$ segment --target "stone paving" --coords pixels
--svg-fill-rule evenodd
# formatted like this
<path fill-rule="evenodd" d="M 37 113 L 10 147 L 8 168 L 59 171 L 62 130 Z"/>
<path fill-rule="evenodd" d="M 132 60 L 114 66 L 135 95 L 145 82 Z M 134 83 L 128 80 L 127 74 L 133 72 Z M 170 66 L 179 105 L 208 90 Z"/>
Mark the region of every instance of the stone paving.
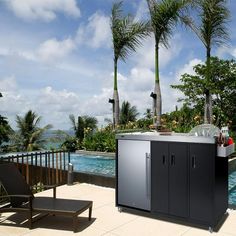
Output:
<path fill-rule="evenodd" d="M 3 213 L 0 217 L 0 236 L 54 236 L 85 235 L 98 236 L 102 235 L 109 236 L 169 236 L 202 236 L 209 235 L 230 236 L 236 235 L 236 211 L 228 209 L 228 215 L 219 230 L 211 234 L 207 229 L 200 229 L 192 226 L 165 221 L 148 217 L 143 214 L 135 214 L 124 212 L 119 213 L 117 208 L 115 206 L 115 189 L 107 188 L 86 184 L 76 184 L 72 186 L 63 185 L 57 188 L 57 197 L 61 198 L 80 199 L 92 200 L 94 204 L 93 207 L 92 221 L 89 222 L 87 217 L 88 213 L 87 211 L 80 215 L 78 219 L 78 232 L 73 234 L 72 223 L 72 219 L 69 217 L 55 216 L 48 216 L 34 223 L 32 231 L 27 228 L 27 218 L 25 214 Z M 52 196 L 52 190 L 48 190 L 37 194 L 41 196 Z"/>

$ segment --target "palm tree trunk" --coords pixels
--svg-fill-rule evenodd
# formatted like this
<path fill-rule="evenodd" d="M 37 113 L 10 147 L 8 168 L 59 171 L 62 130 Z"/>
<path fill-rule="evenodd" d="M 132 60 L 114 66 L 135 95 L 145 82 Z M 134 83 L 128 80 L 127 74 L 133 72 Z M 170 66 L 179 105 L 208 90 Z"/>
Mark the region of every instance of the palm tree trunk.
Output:
<path fill-rule="evenodd" d="M 114 59 L 114 84 L 113 99 L 114 103 L 113 104 L 113 124 L 115 128 L 119 123 L 119 110 L 120 112 L 119 105 L 119 98 L 117 82 L 117 59 Z"/>
<path fill-rule="evenodd" d="M 205 91 L 205 98 L 204 115 L 204 123 L 207 124 L 212 124 L 213 113 L 212 110 L 212 98 L 211 93 L 208 87 L 207 87 Z M 207 49 L 207 53 L 206 70 L 206 78 L 207 84 L 209 83 L 211 75 L 210 68 L 210 62 L 211 50 L 209 46 Z"/>
<path fill-rule="evenodd" d="M 156 98 L 153 98 L 153 112 L 154 116 L 153 121 L 155 126 L 157 127 L 161 126 L 161 118 L 162 102 L 160 86 L 160 83 L 155 81 L 154 94 L 156 94 Z"/>
<path fill-rule="evenodd" d="M 114 124 L 116 127 L 119 123 L 119 115 L 120 111 L 119 106 L 119 99 L 118 90 L 114 90 L 113 97 L 114 101 L 113 106 L 113 118 Z"/>
<path fill-rule="evenodd" d="M 155 50 L 155 81 L 154 94 L 157 95 L 153 97 L 153 123 L 156 127 L 161 126 L 161 122 L 162 104 L 161 91 L 160 87 L 159 76 L 159 49 L 157 44 L 156 43 Z"/>
<path fill-rule="evenodd" d="M 207 91 L 205 93 L 205 100 L 204 115 L 204 123 L 207 124 L 212 124 L 212 116 L 213 118 L 212 109 L 212 97 L 210 92 L 207 88 Z"/>

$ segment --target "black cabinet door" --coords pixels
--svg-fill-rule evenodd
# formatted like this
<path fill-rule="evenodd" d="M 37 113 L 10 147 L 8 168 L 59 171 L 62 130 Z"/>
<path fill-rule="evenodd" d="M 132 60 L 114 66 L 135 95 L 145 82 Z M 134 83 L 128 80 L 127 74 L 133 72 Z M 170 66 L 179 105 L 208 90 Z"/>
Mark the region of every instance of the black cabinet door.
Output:
<path fill-rule="evenodd" d="M 188 147 L 186 143 L 170 143 L 169 146 L 169 214 L 182 217 L 188 217 Z"/>
<path fill-rule="evenodd" d="M 151 211 L 153 212 L 157 212 L 164 213 L 168 214 L 168 160 L 168 143 L 162 142 L 157 142 L 153 141 L 152 143 L 151 141 Z"/>
<path fill-rule="evenodd" d="M 190 218 L 207 222 L 212 222 L 213 206 L 213 185 L 214 176 L 215 156 L 215 145 L 211 144 L 190 144 L 190 204 Z"/>

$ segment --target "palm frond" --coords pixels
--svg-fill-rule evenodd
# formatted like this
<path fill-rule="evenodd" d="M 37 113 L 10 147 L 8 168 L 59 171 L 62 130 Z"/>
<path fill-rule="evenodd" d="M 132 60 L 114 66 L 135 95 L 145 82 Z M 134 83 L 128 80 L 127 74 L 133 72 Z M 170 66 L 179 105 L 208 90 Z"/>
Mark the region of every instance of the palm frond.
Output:
<path fill-rule="evenodd" d="M 77 130 L 77 126 L 76 122 L 75 117 L 72 113 L 71 115 L 70 113 L 69 118 L 70 119 L 73 130 L 77 131 L 75 130 Z"/>
<path fill-rule="evenodd" d="M 15 134 L 13 138 L 15 145 L 18 147 L 19 151 L 29 151 L 36 150 L 40 149 L 41 145 L 43 142 L 42 136 L 45 131 L 53 127 L 51 126 L 53 125 L 46 125 L 45 127 L 41 128 L 38 126 L 41 120 L 41 117 L 39 116 L 34 112 L 30 110 L 22 117 L 21 117 L 17 115 L 16 119 L 18 130 Z"/>
<path fill-rule="evenodd" d="M 146 37 L 149 33 L 149 23 L 147 22 L 134 22 L 134 18 L 130 15 L 123 17 L 121 8 L 122 6 L 122 2 L 119 2 L 114 4 L 112 9 L 111 24 L 111 28 L 113 37 L 114 59 L 117 60 L 120 58 L 124 61 L 132 52 L 136 50 L 137 47 L 141 44 L 141 40 Z"/>
<path fill-rule="evenodd" d="M 83 117 L 84 124 L 84 128 L 88 128 L 88 127 L 92 129 L 95 129 L 97 126 L 98 121 L 97 120 L 95 117 L 87 116 L 83 116 L 82 119 Z"/>
<path fill-rule="evenodd" d="M 200 9 L 201 11 L 200 16 L 202 21 L 200 28 L 200 32 L 202 36 L 203 41 L 202 41 L 206 47 L 210 47 L 213 45 L 220 46 L 218 45 L 226 44 L 229 39 L 229 35 L 227 25 L 230 15 L 229 11 L 226 5 L 226 1 L 224 0 L 202 0 L 200 3 Z"/>
<path fill-rule="evenodd" d="M 131 105 L 128 101 L 124 101 L 122 104 L 120 116 L 120 123 L 125 125 L 126 124 L 130 121 L 132 122 L 136 120 L 136 119 L 139 114 L 137 111 L 137 110 L 136 106 L 131 106 Z"/>
<path fill-rule="evenodd" d="M 151 19 L 151 21 L 155 38 L 157 44 L 162 43 L 160 44 L 164 45 L 167 49 L 169 46 L 168 42 L 173 33 L 174 28 L 175 28 L 177 23 L 180 22 L 183 16 L 187 12 L 189 7 L 192 2 L 191 0 L 163 0 L 160 2 L 153 1 L 151 5 L 150 4 L 149 0 L 147 0 L 148 3 L 150 7 L 149 7 Z"/>

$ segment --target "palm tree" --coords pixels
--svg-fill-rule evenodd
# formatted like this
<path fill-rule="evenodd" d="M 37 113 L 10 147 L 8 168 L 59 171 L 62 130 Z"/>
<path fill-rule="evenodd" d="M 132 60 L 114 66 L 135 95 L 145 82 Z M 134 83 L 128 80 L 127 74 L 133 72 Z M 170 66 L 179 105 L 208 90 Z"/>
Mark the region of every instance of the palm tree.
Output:
<path fill-rule="evenodd" d="M 170 38 L 173 33 L 173 30 L 176 26 L 178 22 L 182 22 L 182 18 L 184 18 L 184 13 L 187 9 L 188 5 L 193 1 L 189 0 L 162 0 L 157 2 L 156 0 L 147 0 L 147 2 L 150 14 L 152 29 L 154 34 L 155 40 L 155 82 L 154 91 L 150 94 L 153 99 L 153 122 L 156 127 L 158 127 L 161 125 L 162 103 L 160 84 L 159 71 L 159 49 L 160 45 L 161 45 L 167 48 L 169 46 L 168 42 Z"/>
<path fill-rule="evenodd" d="M 136 106 L 131 106 L 131 105 L 128 101 L 124 101 L 122 104 L 120 115 L 120 123 L 124 125 L 128 124 L 129 121 L 132 122 L 136 121 L 137 117 L 140 114 L 137 111 L 137 110 Z"/>
<path fill-rule="evenodd" d="M 98 122 L 96 118 L 95 117 L 87 116 L 78 116 L 78 120 L 76 122 L 76 119 L 74 115 L 72 114 L 68 116 L 71 122 L 73 130 L 75 131 L 75 135 L 79 140 L 81 142 L 83 141 L 84 135 L 84 129 L 87 128 L 91 128 L 89 129 L 93 130 L 97 128 L 97 122 Z"/>
<path fill-rule="evenodd" d="M 147 108 L 145 113 L 144 114 L 145 118 L 147 119 L 151 119 L 152 118 L 151 109 L 149 108 Z"/>
<path fill-rule="evenodd" d="M 9 141 L 9 137 L 13 132 L 13 131 L 8 122 L 6 117 L 4 117 L 0 115 L 0 146 L 1 148 L 1 144 L 5 142 L 8 142 Z"/>
<path fill-rule="evenodd" d="M 225 44 L 229 40 L 229 36 L 227 27 L 227 23 L 229 19 L 230 15 L 229 11 L 227 7 L 227 0 L 198 0 L 199 14 L 201 21 L 200 25 L 196 26 L 190 18 L 189 25 L 199 38 L 202 42 L 206 49 L 206 76 L 205 74 L 206 81 L 206 85 L 211 80 L 210 65 L 211 50 L 213 46 L 219 46 Z M 212 98 L 210 88 L 208 85 L 205 89 L 205 98 L 204 119 L 204 123 L 212 123 Z"/>
<path fill-rule="evenodd" d="M 49 129 L 52 128 L 52 125 L 46 125 L 45 127 L 41 128 L 39 126 L 41 119 L 36 113 L 30 110 L 22 117 L 21 117 L 17 115 L 16 117 L 16 121 L 18 129 L 18 130 L 15 136 L 16 140 L 16 144 L 21 151 L 32 151 L 41 149 L 46 141 L 43 137 L 44 132 Z"/>
<path fill-rule="evenodd" d="M 109 102 L 113 104 L 113 123 L 114 127 L 119 124 L 119 100 L 117 80 L 117 65 L 119 59 L 125 61 L 127 57 L 131 54 L 131 52 L 136 50 L 137 46 L 141 45 L 141 40 L 146 37 L 149 33 L 149 24 L 146 22 L 135 22 L 130 14 L 123 17 L 121 8 L 122 6 L 122 2 L 114 3 L 112 8 L 111 21 L 111 29 L 113 38 L 114 60 L 114 84 L 113 99 L 109 99 Z"/>

